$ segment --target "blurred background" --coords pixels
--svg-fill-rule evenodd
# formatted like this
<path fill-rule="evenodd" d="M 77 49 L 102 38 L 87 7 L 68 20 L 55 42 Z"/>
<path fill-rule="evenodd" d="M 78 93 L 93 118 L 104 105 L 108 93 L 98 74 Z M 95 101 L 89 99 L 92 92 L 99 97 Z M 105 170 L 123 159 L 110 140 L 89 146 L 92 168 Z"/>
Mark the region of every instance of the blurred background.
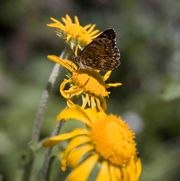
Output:
<path fill-rule="evenodd" d="M 120 0 L 37 0 L 5 0 L 0 2 L 0 177 L 7 181 L 14 181 L 17 175 L 21 156 L 27 148 L 31 136 L 34 119 L 42 91 L 45 86 L 50 73 L 54 64 L 46 59 L 48 54 L 54 54 L 59 55 L 63 49 L 64 45 L 64 41 L 57 37 L 53 29 L 48 28 L 46 24 L 51 22 L 49 18 L 52 17 L 59 19 L 67 13 L 73 18 L 74 14 L 78 16 L 82 25 L 93 23 L 102 31 L 108 28 L 114 28 L 117 35 L 117 43 L 121 53 L 121 64 L 119 68 L 113 72 L 109 82 L 122 82 L 124 85 L 118 88 L 111 89 L 111 95 L 108 101 L 108 111 L 122 116 L 136 133 L 137 142 L 143 165 L 143 171 L 140 181 L 178 181 L 180 177 L 180 5 L 178 0 L 169 1 L 167 0 L 146 0 L 142 1 Z M 55 118 L 59 111 L 65 107 L 65 102 L 59 93 L 58 87 L 64 76 L 63 72 L 59 77 L 48 103 L 45 115 L 41 138 L 47 137 L 55 126 Z M 42 164 L 43 150 L 38 152 L 40 160 L 37 163 L 37 167 Z"/>

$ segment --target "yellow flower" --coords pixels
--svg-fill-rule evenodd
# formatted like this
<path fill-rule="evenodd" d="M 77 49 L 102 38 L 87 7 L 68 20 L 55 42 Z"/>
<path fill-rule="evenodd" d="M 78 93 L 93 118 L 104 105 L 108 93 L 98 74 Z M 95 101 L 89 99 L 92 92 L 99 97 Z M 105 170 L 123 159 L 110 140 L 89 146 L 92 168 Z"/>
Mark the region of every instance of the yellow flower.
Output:
<path fill-rule="evenodd" d="M 108 83 L 106 84 L 105 82 L 109 77 L 111 75 L 111 71 L 109 71 L 103 76 L 98 72 L 96 70 L 85 68 L 87 69 L 78 69 L 78 67 L 72 61 L 68 60 L 61 59 L 55 55 L 51 55 L 47 57 L 53 61 L 68 69 L 71 74 L 72 75 L 67 78 L 69 79 L 64 79 L 60 86 L 60 91 L 63 97 L 67 99 L 67 103 L 69 107 L 70 106 L 74 105 L 73 98 L 80 95 L 82 96 L 82 108 L 86 108 L 89 104 L 89 107 L 93 108 L 97 107 L 100 110 L 105 110 L 106 108 L 106 102 L 105 97 L 109 97 L 110 92 L 106 90 L 110 87 L 116 87 L 121 85 L 121 83 Z"/>
<path fill-rule="evenodd" d="M 66 171 L 66 167 L 69 166 L 72 168 L 72 172 L 68 175 L 67 180 L 70 181 L 83 181 L 88 180 L 88 178 L 94 169 L 98 167 L 98 173 L 95 181 L 138 181 L 141 173 L 141 163 L 140 159 L 137 155 L 136 144 L 134 140 L 135 135 L 128 127 L 127 125 L 121 118 L 114 115 L 108 115 L 103 112 L 99 112 L 95 109 L 82 109 L 79 107 L 75 106 L 70 108 L 67 108 L 60 113 L 57 117 L 57 121 L 68 121 L 69 119 L 73 119 L 78 120 L 84 124 L 86 128 L 77 128 L 70 132 L 58 135 L 50 138 L 46 140 L 43 144 L 45 146 L 51 147 L 61 142 L 62 141 L 70 139 L 68 144 L 64 151 L 60 154 L 61 158 L 61 169 Z"/>
<path fill-rule="evenodd" d="M 49 27 L 56 28 L 57 30 L 57 35 L 61 37 L 66 40 L 69 45 L 70 43 L 71 48 L 74 50 L 75 47 L 82 49 L 87 45 L 95 38 L 100 34 L 100 31 L 98 30 L 94 30 L 96 25 L 94 24 L 90 24 L 83 26 L 80 25 L 79 21 L 77 16 L 74 16 L 74 23 L 73 20 L 69 17 L 71 16 L 67 15 L 61 19 L 63 23 L 53 18 L 50 19 L 54 22 L 50 24 L 48 24 Z"/>

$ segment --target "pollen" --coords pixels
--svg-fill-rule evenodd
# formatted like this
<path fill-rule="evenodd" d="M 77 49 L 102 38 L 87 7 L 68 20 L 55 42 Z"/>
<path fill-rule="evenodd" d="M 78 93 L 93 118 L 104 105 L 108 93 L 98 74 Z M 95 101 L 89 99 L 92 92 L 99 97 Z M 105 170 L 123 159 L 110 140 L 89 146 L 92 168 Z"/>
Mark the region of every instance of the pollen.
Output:
<path fill-rule="evenodd" d="M 136 145 L 134 139 L 134 133 L 130 130 L 125 122 L 120 118 L 116 116 L 112 115 L 107 115 L 101 119 L 94 122 L 92 126 L 92 142 L 94 143 L 96 151 L 100 154 L 102 158 L 107 160 L 112 164 L 116 165 L 117 166 L 126 166 L 134 155 L 136 154 Z"/>

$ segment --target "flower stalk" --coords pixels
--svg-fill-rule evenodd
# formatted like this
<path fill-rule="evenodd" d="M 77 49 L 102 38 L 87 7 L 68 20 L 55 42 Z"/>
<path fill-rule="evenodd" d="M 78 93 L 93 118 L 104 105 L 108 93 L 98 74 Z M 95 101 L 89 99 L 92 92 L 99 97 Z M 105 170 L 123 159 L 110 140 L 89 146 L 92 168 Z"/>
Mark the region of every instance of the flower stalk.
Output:
<path fill-rule="evenodd" d="M 41 128 L 43 123 L 43 118 L 47 104 L 49 96 L 53 88 L 57 78 L 59 74 L 60 69 L 60 65 L 59 64 L 55 64 L 50 75 L 48 79 L 47 84 L 45 88 L 42 93 L 39 105 L 35 118 L 34 123 L 31 140 L 29 144 L 29 148 L 25 156 L 23 154 L 23 157 L 27 157 L 22 159 L 25 160 L 29 160 L 22 164 L 24 164 L 24 171 L 22 177 L 22 181 L 29 181 L 31 177 L 31 172 L 32 170 L 35 157 L 34 150 L 37 146 L 39 140 Z M 62 52 L 60 56 L 62 58 L 67 58 L 69 55 L 69 48 L 65 48 Z"/>
<path fill-rule="evenodd" d="M 49 175 L 51 171 L 50 170 L 50 165 L 52 157 L 51 155 L 52 149 L 53 148 L 46 148 L 44 160 L 42 167 L 42 169 L 41 169 L 38 177 L 38 181 L 48 181 L 49 179 Z M 57 124 L 51 135 L 51 137 L 54 136 L 56 136 L 60 131 L 63 124 L 63 122 L 61 122 Z"/>
<path fill-rule="evenodd" d="M 43 91 L 41 97 L 38 109 L 36 115 L 34 123 L 34 127 L 33 129 L 31 142 L 37 142 L 39 141 L 40 131 L 42 126 L 43 118 L 47 104 L 50 93 L 53 88 L 57 78 L 59 74 L 60 66 L 59 64 L 55 64 L 49 77 L 46 87 Z M 61 53 L 60 58 L 67 58 L 67 56 L 68 52 L 69 52 L 67 48 Z"/>

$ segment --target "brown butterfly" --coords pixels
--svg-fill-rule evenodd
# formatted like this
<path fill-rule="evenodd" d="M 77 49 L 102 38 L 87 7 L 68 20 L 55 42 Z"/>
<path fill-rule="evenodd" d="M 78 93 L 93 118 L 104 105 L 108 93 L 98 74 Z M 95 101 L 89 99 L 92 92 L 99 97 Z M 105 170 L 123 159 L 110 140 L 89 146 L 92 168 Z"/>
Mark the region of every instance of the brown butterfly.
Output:
<path fill-rule="evenodd" d="M 79 67 L 89 67 L 100 70 L 105 71 L 112 70 L 116 68 L 120 65 L 120 54 L 119 50 L 116 45 L 116 38 L 115 31 L 112 29 L 107 29 L 96 38 L 89 44 L 86 46 L 80 54 L 80 56 L 74 58 L 76 62 L 81 66 Z"/>

